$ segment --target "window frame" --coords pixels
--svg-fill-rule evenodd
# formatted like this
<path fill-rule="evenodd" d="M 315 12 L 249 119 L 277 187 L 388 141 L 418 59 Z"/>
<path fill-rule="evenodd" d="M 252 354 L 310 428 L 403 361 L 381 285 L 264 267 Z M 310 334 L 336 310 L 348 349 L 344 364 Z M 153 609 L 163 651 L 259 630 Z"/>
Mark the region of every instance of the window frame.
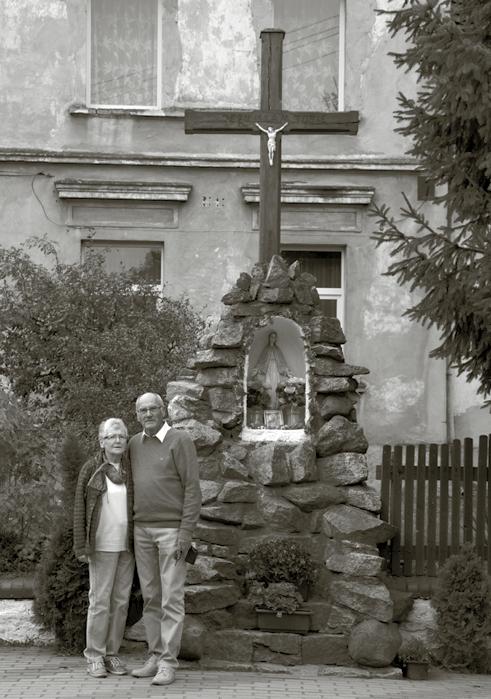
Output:
<path fill-rule="evenodd" d="M 86 0 L 86 43 L 87 47 L 86 56 L 86 101 L 87 107 L 92 108 L 130 110 L 160 111 L 162 107 L 163 54 L 162 15 L 163 12 L 162 0 L 157 0 L 157 35 L 156 39 L 157 53 L 156 59 L 157 65 L 157 79 L 156 105 L 137 105 L 139 104 L 127 105 L 92 102 L 91 96 L 92 82 L 92 74 L 91 70 L 92 62 L 92 36 L 91 29 L 92 7 L 93 0 Z"/>
<path fill-rule="evenodd" d="M 163 294 L 164 283 L 164 262 L 165 246 L 163 241 L 147 240 L 121 240 L 120 238 L 114 239 L 99 239 L 95 240 L 86 238 L 81 240 L 81 260 L 84 261 L 87 249 L 101 248 L 101 249 L 113 247 L 142 247 L 146 246 L 159 247 L 161 251 L 160 268 L 160 283 L 151 285 L 156 290 Z M 139 283 L 132 286 L 137 291 L 140 287 Z"/>
<path fill-rule="evenodd" d="M 340 252 L 341 276 L 341 287 L 316 287 L 320 300 L 336 300 L 337 318 L 344 329 L 346 297 L 346 283 L 345 279 L 346 255 L 346 248 L 338 245 L 327 245 L 311 244 L 311 245 L 299 243 L 281 244 L 281 250 L 289 252 Z"/>

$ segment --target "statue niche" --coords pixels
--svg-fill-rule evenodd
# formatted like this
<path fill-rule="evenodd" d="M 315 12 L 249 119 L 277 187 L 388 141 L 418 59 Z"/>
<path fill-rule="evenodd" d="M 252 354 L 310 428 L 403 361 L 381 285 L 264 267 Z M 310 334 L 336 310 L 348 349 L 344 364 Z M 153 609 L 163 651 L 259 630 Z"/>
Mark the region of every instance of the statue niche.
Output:
<path fill-rule="evenodd" d="M 266 346 L 260 353 L 256 362 L 249 366 L 247 382 L 247 423 L 249 427 L 260 429 L 298 429 L 304 427 L 305 417 L 305 377 L 296 376 L 295 372 L 289 364 L 279 344 L 277 331 L 273 330 L 268 333 Z"/>

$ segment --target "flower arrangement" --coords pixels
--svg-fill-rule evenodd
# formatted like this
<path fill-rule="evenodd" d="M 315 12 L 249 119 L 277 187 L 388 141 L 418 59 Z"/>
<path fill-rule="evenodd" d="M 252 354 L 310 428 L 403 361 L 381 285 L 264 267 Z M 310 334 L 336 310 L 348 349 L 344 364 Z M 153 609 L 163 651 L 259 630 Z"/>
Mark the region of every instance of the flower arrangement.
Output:
<path fill-rule="evenodd" d="M 311 586 L 317 578 L 317 566 L 308 550 L 294 540 L 276 537 L 265 541 L 260 542 L 251 549 L 248 558 L 248 578 L 268 586 L 274 583 L 289 583 L 298 588 Z"/>
<path fill-rule="evenodd" d="M 301 406 L 305 405 L 305 379 L 297 377 L 289 377 L 285 383 L 281 383 L 278 388 L 278 398 L 281 405 L 292 404 L 292 405 Z"/>
<path fill-rule="evenodd" d="M 249 600 L 253 602 L 256 607 L 264 608 L 272 611 L 279 615 L 284 613 L 288 614 L 292 614 L 301 606 L 303 599 L 294 584 L 285 582 L 266 584 L 256 581 L 252 583 L 249 592 Z"/>

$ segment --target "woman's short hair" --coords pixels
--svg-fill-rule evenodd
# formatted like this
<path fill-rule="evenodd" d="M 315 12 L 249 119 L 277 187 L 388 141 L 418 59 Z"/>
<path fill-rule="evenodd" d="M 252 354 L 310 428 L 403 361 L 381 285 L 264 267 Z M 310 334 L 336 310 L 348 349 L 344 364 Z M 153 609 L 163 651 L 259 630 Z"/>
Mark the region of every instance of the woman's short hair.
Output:
<path fill-rule="evenodd" d="M 99 426 L 99 438 L 104 437 L 111 426 L 117 426 L 122 428 L 127 437 L 128 435 L 128 430 L 123 420 L 119 418 L 111 417 L 102 421 Z"/>

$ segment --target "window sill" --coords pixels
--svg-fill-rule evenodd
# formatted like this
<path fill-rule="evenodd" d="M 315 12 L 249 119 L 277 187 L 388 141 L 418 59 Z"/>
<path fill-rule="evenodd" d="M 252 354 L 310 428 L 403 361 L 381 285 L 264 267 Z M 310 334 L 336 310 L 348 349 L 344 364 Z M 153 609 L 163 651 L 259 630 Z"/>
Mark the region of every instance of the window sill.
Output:
<path fill-rule="evenodd" d="M 156 118 L 184 118 L 184 110 L 175 108 L 163 109 L 127 108 L 109 107 L 89 107 L 82 105 L 73 105 L 68 108 L 68 113 L 73 116 L 79 117 L 100 117 L 123 118 L 131 117 Z"/>

